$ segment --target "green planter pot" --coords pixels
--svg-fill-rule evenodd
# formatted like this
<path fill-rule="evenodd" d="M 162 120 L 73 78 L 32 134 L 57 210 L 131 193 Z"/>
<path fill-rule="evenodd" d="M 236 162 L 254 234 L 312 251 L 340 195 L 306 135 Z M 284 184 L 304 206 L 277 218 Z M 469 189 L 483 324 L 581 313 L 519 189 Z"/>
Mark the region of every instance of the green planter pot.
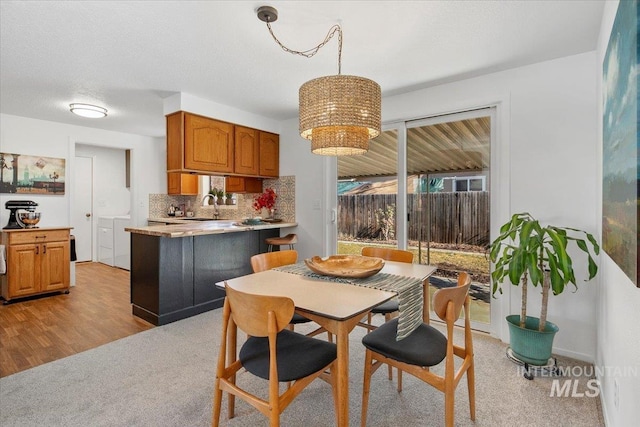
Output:
<path fill-rule="evenodd" d="M 520 328 L 520 315 L 510 315 L 506 317 L 509 326 L 510 336 L 510 343 L 514 356 L 522 361 L 533 365 L 542 366 L 546 365 L 552 353 L 552 346 L 554 337 L 559 329 L 556 325 L 547 320 L 544 331 L 538 331 L 539 322 L 539 318 L 527 316 L 525 323 L 525 328 Z"/>

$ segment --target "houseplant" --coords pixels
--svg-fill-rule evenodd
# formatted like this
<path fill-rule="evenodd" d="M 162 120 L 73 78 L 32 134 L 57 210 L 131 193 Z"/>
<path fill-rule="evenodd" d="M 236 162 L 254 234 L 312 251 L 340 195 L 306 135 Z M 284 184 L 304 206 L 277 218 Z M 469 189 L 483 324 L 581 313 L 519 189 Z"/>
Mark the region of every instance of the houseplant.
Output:
<path fill-rule="evenodd" d="M 224 197 L 224 191 L 221 189 L 216 188 L 218 187 L 213 187 L 209 193 L 215 196 L 217 204 L 221 205 L 225 204 Z"/>
<path fill-rule="evenodd" d="M 492 243 L 490 249 L 490 259 L 496 266 L 491 275 L 492 293 L 502 292 L 501 284 L 506 277 L 514 285 L 522 284 L 521 314 L 507 316 L 510 331 L 511 349 L 518 359 L 534 365 L 545 365 L 551 356 L 553 337 L 558 330 L 557 326 L 547 320 L 547 311 L 549 291 L 556 295 L 562 293 L 568 284 L 572 283 L 577 290 L 573 261 L 567 249 L 568 245 L 572 242 L 587 255 L 588 263 L 588 281 L 597 274 L 597 266 L 591 254 L 598 255 L 600 248 L 595 238 L 587 232 L 573 228 L 560 227 L 549 225 L 542 227 L 539 222 L 528 213 L 513 214 L 510 220 L 501 227 L 500 234 Z M 541 313 L 539 318 L 528 316 L 526 311 L 527 297 L 527 287 L 530 282 L 534 286 L 542 285 Z"/>
<path fill-rule="evenodd" d="M 273 210 L 275 206 L 277 195 L 272 188 L 266 188 L 263 193 L 256 197 L 253 204 L 254 209 L 259 213 L 261 212 L 263 208 L 267 209 L 269 213 L 269 217 L 273 217 Z"/>

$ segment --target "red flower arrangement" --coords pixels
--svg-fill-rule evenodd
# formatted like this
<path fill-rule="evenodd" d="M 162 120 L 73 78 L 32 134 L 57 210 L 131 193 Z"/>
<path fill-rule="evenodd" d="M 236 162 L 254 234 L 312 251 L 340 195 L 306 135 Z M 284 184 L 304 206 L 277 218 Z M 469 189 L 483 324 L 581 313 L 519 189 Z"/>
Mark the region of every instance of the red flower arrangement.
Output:
<path fill-rule="evenodd" d="M 256 211 L 260 212 L 262 208 L 273 209 L 277 198 L 275 191 L 271 188 L 266 188 L 262 194 L 255 198 L 253 206 Z"/>

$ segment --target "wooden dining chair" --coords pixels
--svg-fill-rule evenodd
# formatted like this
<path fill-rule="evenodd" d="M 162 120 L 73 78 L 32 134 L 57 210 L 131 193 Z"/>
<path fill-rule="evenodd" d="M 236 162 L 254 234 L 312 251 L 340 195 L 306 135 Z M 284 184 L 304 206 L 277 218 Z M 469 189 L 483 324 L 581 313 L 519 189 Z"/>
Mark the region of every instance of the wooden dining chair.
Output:
<path fill-rule="evenodd" d="M 251 257 L 250 262 L 254 273 L 265 271 L 274 268 L 286 265 L 295 264 L 298 258 L 298 254 L 296 250 L 285 250 L 281 251 L 261 253 Z M 288 328 L 293 331 L 295 324 L 309 323 L 311 320 L 297 313 L 294 313 Z M 307 336 L 315 336 L 327 330 L 321 327 L 307 334 Z M 332 334 L 327 331 L 329 341 L 332 342 Z"/>
<path fill-rule="evenodd" d="M 413 253 L 409 251 L 391 248 L 371 247 L 363 247 L 361 253 L 363 256 L 376 257 L 391 261 L 409 263 L 413 263 Z M 360 325 L 370 330 L 377 328 L 372 323 L 372 316 L 375 314 L 383 314 L 385 317 L 385 322 L 391 320 L 393 314 L 398 312 L 399 308 L 398 300 L 394 298 L 373 308 L 369 313 L 367 317 L 367 325 Z"/>
<path fill-rule="evenodd" d="M 372 374 L 383 364 L 395 367 L 418 378 L 443 392 L 445 396 L 445 426 L 450 427 L 454 426 L 454 405 L 455 389 L 462 376 L 466 373 L 469 399 L 471 420 L 475 420 L 475 402 L 474 357 L 469 312 L 469 299 L 470 277 L 464 272 L 459 274 L 457 287 L 439 289 L 433 296 L 433 304 L 436 315 L 446 323 L 446 336 L 434 327 L 424 323 L 402 340 L 396 341 L 398 319 L 393 319 L 365 336 L 362 341 L 366 348 L 363 391 L 361 426 L 366 427 L 367 408 Z M 464 326 L 464 346 L 454 345 L 454 324 L 459 317 L 462 307 L 465 315 Z M 445 360 L 444 376 L 437 375 L 428 368 L 439 364 Z M 461 357 L 462 361 L 456 372 L 454 356 Z"/>
<path fill-rule="evenodd" d="M 213 409 L 212 426 L 219 426 L 223 391 L 229 393 L 229 420 L 235 416 L 234 409 L 235 397 L 241 398 L 267 416 L 272 427 L 279 426 L 280 415 L 301 391 L 315 379 L 328 370 L 330 371 L 329 381 L 331 385 L 337 420 L 337 380 L 334 367 L 337 355 L 337 348 L 335 344 L 309 337 L 286 329 L 294 313 L 294 303 L 289 297 L 257 295 L 241 292 L 229 287 L 225 282 L 226 296 L 223 308 L 221 342 L 216 373 Z M 241 368 L 256 376 L 268 380 L 268 399 L 264 399 L 236 385 L 236 375 Z M 235 360 L 235 351 L 232 360 L 227 350 L 230 328 L 233 323 L 249 336 L 240 349 L 238 360 Z M 294 382 L 280 395 L 279 382 Z"/>
<path fill-rule="evenodd" d="M 385 260 L 408 263 L 413 263 L 413 253 L 409 251 L 391 248 L 375 247 L 363 247 L 361 251 L 361 255 L 365 256 L 381 258 Z M 399 311 L 399 303 L 397 298 L 392 299 L 373 308 L 367 315 L 367 323 L 359 322 L 358 325 L 367 328 L 367 333 L 377 328 L 372 322 L 373 315 L 378 314 L 383 314 L 386 322 L 390 321 Z M 402 386 L 402 373 L 398 370 L 398 389 L 400 390 Z M 388 375 L 389 381 L 393 379 L 391 365 L 388 368 Z"/>

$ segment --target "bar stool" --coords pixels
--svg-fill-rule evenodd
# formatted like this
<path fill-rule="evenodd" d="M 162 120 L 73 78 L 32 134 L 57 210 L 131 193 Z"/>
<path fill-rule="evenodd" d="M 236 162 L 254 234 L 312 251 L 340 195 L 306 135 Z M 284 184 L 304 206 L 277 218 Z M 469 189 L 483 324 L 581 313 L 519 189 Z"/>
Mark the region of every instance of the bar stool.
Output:
<path fill-rule="evenodd" d="M 292 233 L 282 237 L 274 237 L 265 239 L 265 242 L 268 246 L 268 252 L 272 252 L 274 246 L 288 245 L 290 249 L 294 249 L 294 244 L 297 243 L 297 235 Z"/>

